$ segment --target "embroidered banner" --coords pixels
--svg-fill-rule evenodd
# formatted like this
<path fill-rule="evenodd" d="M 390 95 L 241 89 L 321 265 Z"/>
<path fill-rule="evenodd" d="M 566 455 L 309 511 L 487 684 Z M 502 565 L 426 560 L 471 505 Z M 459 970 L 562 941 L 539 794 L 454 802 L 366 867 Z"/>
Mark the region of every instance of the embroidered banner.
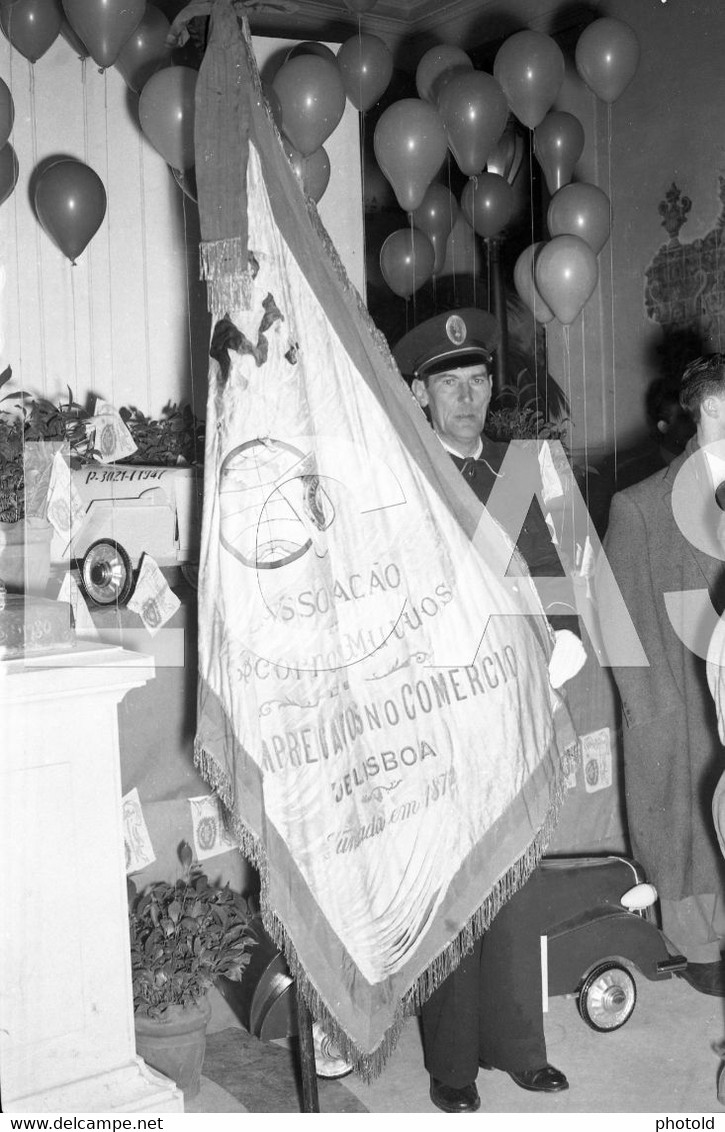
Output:
<path fill-rule="evenodd" d="M 265 106 L 246 35 L 234 45 L 246 70 L 251 110 L 246 186 L 250 260 L 248 310 L 216 310 L 208 404 L 200 574 L 198 764 L 227 807 L 243 850 L 261 869 L 264 923 L 283 951 L 315 1015 L 363 1076 L 379 1072 L 404 1020 L 445 976 L 535 865 L 547 842 L 564 789 L 563 750 L 574 738 L 566 710 L 548 680 L 549 633 L 543 615 L 523 616 L 524 604 L 501 583 L 513 550 L 498 526 L 483 523 L 482 508 L 434 436 L 336 258 L 310 202 L 306 203 Z M 232 8 L 227 0 L 212 5 L 211 45 Z M 537 602 L 530 580 L 522 575 L 517 586 Z"/>

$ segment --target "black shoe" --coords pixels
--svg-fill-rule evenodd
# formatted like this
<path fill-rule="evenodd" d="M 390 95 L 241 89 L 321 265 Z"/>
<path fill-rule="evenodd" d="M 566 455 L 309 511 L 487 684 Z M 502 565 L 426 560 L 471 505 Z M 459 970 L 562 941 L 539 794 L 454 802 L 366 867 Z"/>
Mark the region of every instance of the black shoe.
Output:
<path fill-rule="evenodd" d="M 431 1076 L 430 1081 L 430 1096 L 433 1103 L 441 1110 L 448 1113 L 476 1112 L 480 1106 L 480 1098 L 475 1083 L 459 1088 L 447 1085 Z"/>
<path fill-rule="evenodd" d="M 516 1084 L 525 1090 L 547 1093 L 551 1093 L 563 1091 L 569 1088 L 568 1080 L 563 1073 L 549 1064 L 546 1064 L 540 1068 L 531 1070 L 524 1070 L 517 1073 L 508 1070 L 509 1075 Z"/>
<path fill-rule="evenodd" d="M 685 980 L 695 989 L 702 993 L 725 998 L 725 965 L 722 960 L 709 963 L 689 963 L 685 969 L 678 971 L 677 975 Z"/>

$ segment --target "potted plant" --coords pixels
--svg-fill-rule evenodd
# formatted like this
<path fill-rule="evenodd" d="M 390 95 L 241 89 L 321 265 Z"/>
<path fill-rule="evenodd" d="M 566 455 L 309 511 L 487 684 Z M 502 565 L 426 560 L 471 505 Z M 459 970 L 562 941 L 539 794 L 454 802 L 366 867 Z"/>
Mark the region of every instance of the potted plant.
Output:
<path fill-rule="evenodd" d="M 191 847 L 183 841 L 178 852 L 184 874 L 174 882 L 158 881 L 139 893 L 129 879 L 131 965 L 137 1053 L 151 1066 L 176 1081 L 187 1099 L 198 1093 L 206 1042 L 206 1026 L 211 1013 L 207 992 L 221 976 L 234 981 L 241 980 L 255 939 L 251 930 L 253 913 L 247 900 L 227 886 L 213 886 L 198 864 L 194 865 Z"/>

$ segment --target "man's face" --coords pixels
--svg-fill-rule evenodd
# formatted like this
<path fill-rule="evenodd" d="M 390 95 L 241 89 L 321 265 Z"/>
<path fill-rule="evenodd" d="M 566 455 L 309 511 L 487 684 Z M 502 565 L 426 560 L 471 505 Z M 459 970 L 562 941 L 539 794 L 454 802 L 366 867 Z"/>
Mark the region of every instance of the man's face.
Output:
<path fill-rule="evenodd" d="M 484 363 L 456 368 L 430 376 L 426 381 L 415 379 L 412 384 L 413 393 L 421 405 L 429 409 L 432 423 L 437 434 L 452 447 L 466 455 L 474 451 L 484 426 L 491 397 L 491 379 Z"/>

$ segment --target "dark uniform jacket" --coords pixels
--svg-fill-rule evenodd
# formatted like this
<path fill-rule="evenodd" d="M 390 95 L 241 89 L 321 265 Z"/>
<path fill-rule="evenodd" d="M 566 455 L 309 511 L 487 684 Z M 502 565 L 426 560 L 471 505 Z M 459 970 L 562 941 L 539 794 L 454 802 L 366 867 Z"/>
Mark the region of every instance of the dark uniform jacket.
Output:
<path fill-rule="evenodd" d="M 550 531 L 537 500 L 533 498 L 521 530 L 506 530 L 529 569 L 535 584 L 536 577 L 563 577 L 567 574 L 562 565 Z M 486 505 L 494 486 L 502 477 L 501 468 L 508 447 L 507 443 L 494 441 L 483 435 L 482 440 L 482 452 L 478 458 L 461 458 L 451 453 L 451 457 L 481 502 Z M 578 617 L 572 615 L 575 609 L 573 588 L 570 583 L 567 587 L 570 599 L 569 605 L 570 613 L 545 611 L 553 629 L 568 629 L 580 635 Z"/>

